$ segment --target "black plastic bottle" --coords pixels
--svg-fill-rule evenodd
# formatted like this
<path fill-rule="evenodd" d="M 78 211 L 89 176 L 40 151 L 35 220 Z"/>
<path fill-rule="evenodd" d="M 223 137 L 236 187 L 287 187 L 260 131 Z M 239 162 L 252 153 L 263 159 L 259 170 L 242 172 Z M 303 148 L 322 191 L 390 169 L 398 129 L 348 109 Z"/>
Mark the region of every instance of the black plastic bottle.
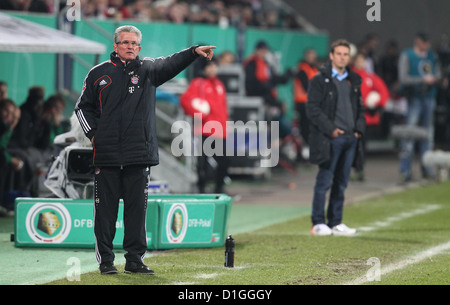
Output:
<path fill-rule="evenodd" d="M 225 261 L 224 266 L 226 267 L 233 268 L 234 266 L 234 258 L 235 246 L 235 242 L 231 235 L 230 234 L 226 240 L 225 247 Z"/>

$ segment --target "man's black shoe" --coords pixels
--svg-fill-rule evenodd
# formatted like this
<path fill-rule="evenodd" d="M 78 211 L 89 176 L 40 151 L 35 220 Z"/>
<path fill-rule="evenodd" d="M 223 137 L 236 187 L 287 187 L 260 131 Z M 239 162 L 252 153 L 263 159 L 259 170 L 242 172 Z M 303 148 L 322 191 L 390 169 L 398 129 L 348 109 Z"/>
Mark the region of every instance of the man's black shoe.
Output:
<path fill-rule="evenodd" d="M 126 273 L 135 273 L 142 274 L 153 275 L 154 273 L 154 271 L 142 263 L 134 262 L 128 262 L 127 260 L 124 271 Z"/>
<path fill-rule="evenodd" d="M 117 274 L 118 272 L 118 270 L 117 270 L 112 262 L 104 262 L 106 263 L 101 263 L 99 268 L 102 275 L 103 274 Z"/>

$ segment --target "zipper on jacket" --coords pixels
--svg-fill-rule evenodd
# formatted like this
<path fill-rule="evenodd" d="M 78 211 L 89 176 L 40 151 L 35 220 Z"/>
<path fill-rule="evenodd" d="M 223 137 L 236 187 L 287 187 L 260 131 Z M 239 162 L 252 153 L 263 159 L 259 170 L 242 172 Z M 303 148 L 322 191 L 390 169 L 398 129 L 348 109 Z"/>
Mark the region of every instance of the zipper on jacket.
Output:
<path fill-rule="evenodd" d="M 119 124 L 119 156 L 120 160 L 119 161 L 120 165 L 120 169 L 123 170 L 123 165 L 122 154 L 123 156 L 122 149 L 122 140 L 123 112 L 123 102 L 125 99 L 128 91 L 129 79 L 127 79 L 126 68 L 125 63 L 124 66 L 122 70 L 122 78 L 125 84 L 125 86 L 121 95 L 120 100 L 121 105 L 120 109 L 121 109 L 120 113 Z"/>

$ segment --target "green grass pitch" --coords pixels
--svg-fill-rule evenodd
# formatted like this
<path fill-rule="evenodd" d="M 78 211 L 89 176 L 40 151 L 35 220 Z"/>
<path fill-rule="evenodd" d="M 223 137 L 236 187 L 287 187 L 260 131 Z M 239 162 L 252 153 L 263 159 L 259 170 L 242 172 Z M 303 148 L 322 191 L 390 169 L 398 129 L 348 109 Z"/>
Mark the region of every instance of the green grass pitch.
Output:
<path fill-rule="evenodd" d="M 171 250 L 152 253 L 146 257 L 145 263 L 156 271 L 154 276 L 132 275 L 123 273 L 124 265 L 118 265 L 119 274 L 111 276 L 100 275 L 98 271 L 82 274 L 79 281 L 58 280 L 49 284 L 124 285 L 136 285 L 140 284 L 157 285 L 327 285 L 343 284 L 396 285 L 402 284 L 409 285 L 450 285 L 450 182 L 418 188 L 345 206 L 344 211 L 344 223 L 359 230 L 357 235 L 352 237 L 327 236 L 321 237 L 309 235 L 311 224 L 309 215 L 250 232 L 236 235 L 235 268 L 224 268 L 224 248 Z"/>

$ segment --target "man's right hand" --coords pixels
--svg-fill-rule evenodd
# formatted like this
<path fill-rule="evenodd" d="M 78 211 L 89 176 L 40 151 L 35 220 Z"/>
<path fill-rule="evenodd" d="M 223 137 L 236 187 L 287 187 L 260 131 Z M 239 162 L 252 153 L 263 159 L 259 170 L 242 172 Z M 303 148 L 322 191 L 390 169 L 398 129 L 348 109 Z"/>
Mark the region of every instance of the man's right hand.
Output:
<path fill-rule="evenodd" d="M 423 81 L 428 85 L 432 85 L 437 82 L 437 78 L 434 76 L 428 74 L 423 77 Z"/>
<path fill-rule="evenodd" d="M 205 57 L 207 60 L 211 60 L 213 56 L 213 49 L 217 48 L 215 47 L 217 46 L 200 46 L 196 48 L 195 47 L 195 52 L 201 56 Z"/>
<path fill-rule="evenodd" d="M 16 157 L 12 157 L 10 162 L 11 166 L 14 171 L 20 171 L 23 167 L 24 163 L 21 159 Z"/>
<path fill-rule="evenodd" d="M 338 128 L 337 128 L 332 132 L 331 137 L 332 139 L 333 137 L 333 139 L 338 137 L 340 134 L 344 134 L 345 132 L 342 130 Z"/>

